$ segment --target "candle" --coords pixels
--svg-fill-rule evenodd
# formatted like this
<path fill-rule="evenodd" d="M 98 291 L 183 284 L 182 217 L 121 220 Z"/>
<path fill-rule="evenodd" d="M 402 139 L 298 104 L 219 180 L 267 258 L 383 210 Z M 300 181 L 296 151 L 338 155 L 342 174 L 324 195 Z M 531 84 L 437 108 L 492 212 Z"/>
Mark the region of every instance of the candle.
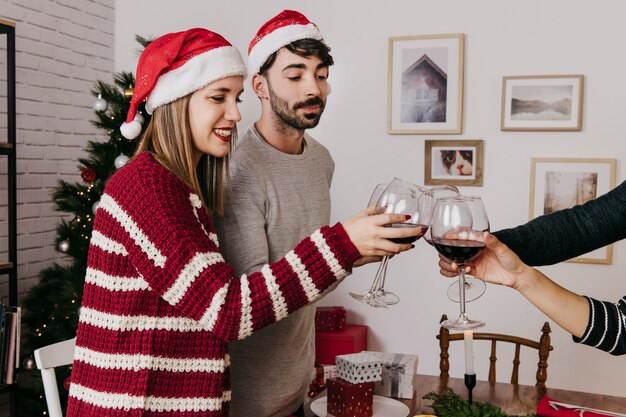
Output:
<path fill-rule="evenodd" d="M 472 330 L 465 330 L 464 333 L 465 360 L 465 374 L 475 374 L 474 369 L 473 341 L 473 334 Z"/>

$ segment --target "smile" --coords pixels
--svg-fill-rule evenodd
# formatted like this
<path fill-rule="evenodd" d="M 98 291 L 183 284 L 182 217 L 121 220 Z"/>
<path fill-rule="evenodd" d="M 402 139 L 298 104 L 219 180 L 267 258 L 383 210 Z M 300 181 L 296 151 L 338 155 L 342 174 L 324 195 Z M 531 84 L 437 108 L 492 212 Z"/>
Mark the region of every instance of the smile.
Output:
<path fill-rule="evenodd" d="M 229 142 L 231 139 L 233 129 L 221 129 L 215 128 L 217 129 L 213 129 L 213 133 L 221 140 L 225 142 Z"/>

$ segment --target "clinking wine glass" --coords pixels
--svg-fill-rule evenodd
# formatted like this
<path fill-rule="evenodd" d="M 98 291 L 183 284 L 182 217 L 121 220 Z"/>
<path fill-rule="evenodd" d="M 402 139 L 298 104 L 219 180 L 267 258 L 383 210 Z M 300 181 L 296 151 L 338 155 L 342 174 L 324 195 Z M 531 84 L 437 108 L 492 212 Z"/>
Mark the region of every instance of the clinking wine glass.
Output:
<path fill-rule="evenodd" d="M 407 214 L 412 217 L 404 222 L 390 225 L 390 227 L 415 227 L 422 226 L 422 233 L 412 237 L 393 240 L 397 243 L 411 243 L 417 240 L 427 230 L 434 204 L 434 198 L 427 190 L 414 184 L 395 177 L 389 184 L 378 184 L 373 192 L 367 207 L 376 206 L 376 213 L 390 213 Z M 399 297 L 392 292 L 384 289 L 388 262 L 389 258 L 385 256 L 382 260 L 370 289 L 360 294 L 350 292 L 351 297 L 375 307 L 384 308 L 399 302 Z"/>
<path fill-rule="evenodd" d="M 482 280 L 469 276 L 465 276 L 465 302 L 470 302 L 476 300 L 484 294 L 486 290 L 486 284 Z M 459 195 L 459 191 L 457 187 L 452 185 L 445 185 L 441 186 L 432 187 L 429 189 L 437 199 L 449 197 L 454 197 Z M 448 298 L 452 301 L 456 302 L 460 302 L 460 293 L 458 283 L 457 281 L 449 286 L 447 293 Z M 431 234 L 433 228 L 429 228 L 423 237 L 426 242 L 433 246 Z"/>
<path fill-rule="evenodd" d="M 483 236 L 483 231 L 489 231 L 489 222 L 485 208 L 480 197 L 466 196 L 457 196 L 438 199 L 436 203 L 431 224 L 431 233 L 434 246 L 440 254 L 459 265 L 459 280 L 454 284 L 458 288 L 460 308 L 460 316 L 455 320 L 446 320 L 441 324 L 448 329 L 465 330 L 485 326 L 483 321 L 470 319 L 465 312 L 466 292 L 464 270 L 467 262 L 479 254 L 485 247 Z"/>

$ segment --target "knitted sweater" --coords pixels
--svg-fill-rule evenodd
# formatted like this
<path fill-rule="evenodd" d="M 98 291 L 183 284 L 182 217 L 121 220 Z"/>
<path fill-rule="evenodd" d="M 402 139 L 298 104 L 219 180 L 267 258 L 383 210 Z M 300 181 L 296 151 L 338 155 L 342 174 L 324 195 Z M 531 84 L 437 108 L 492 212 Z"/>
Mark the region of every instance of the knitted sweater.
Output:
<path fill-rule="evenodd" d="M 230 399 L 228 341 L 245 338 L 253 332 L 284 317 L 318 298 L 326 288 L 347 275 L 353 263 L 360 256 L 341 225 L 323 227 L 302 241 L 282 259 L 264 267 L 258 272 L 236 278 L 218 251 L 218 241 L 207 212 L 191 189 L 158 163 L 147 153 L 142 153 L 114 175 L 106 186 L 94 223 L 78 329 L 67 417 L 148 416 L 227 416 Z M 245 235 L 231 239 L 247 239 Z"/>
<path fill-rule="evenodd" d="M 549 265 L 569 259 L 626 238 L 626 181 L 611 191 L 587 203 L 539 217 L 523 225 L 493 233 L 495 236 L 510 248 L 528 265 Z M 616 303 L 600 301 L 587 297 L 590 307 L 590 316 L 586 332 L 581 338 L 573 337 L 574 341 L 595 347 L 615 355 L 626 355 L 626 295 Z"/>

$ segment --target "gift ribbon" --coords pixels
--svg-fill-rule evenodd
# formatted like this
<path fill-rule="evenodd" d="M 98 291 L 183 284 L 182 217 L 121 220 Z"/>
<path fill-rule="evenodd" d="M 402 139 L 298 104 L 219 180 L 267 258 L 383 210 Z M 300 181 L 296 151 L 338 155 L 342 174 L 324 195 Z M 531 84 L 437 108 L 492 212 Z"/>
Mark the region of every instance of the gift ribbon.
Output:
<path fill-rule="evenodd" d="M 388 368 L 391 376 L 391 397 L 398 397 L 399 385 L 399 375 L 405 373 L 405 364 L 401 364 L 402 359 L 404 355 L 402 354 L 395 354 L 391 364 L 386 366 L 386 370 Z"/>

